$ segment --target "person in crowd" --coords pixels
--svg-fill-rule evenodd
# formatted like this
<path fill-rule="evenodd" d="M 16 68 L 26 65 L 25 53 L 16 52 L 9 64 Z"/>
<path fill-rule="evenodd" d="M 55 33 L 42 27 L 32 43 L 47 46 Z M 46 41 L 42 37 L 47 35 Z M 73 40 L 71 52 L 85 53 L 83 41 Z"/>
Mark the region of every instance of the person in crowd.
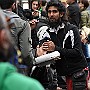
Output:
<path fill-rule="evenodd" d="M 49 65 L 45 64 L 44 65 L 40 64 L 42 65 L 38 67 L 39 66 L 37 66 L 31 75 L 31 77 L 32 77 L 40 81 L 43 85 L 46 90 L 48 89 L 51 90 L 56 90 L 56 87 L 58 89 L 57 90 L 61 90 L 61 88 L 57 87 L 57 80 L 56 70 L 53 68 L 47 66 Z M 34 41 L 33 45 L 34 43 L 34 48 L 37 48 L 37 56 L 42 56 L 43 54 L 47 54 L 45 53 L 47 52 L 43 53 L 44 51 L 43 50 L 39 48 L 40 47 L 36 45 L 41 45 L 39 44 L 43 42 L 42 38 L 39 38 L 39 35 L 37 35 L 37 31 L 42 30 L 41 32 L 44 38 L 45 34 L 47 37 L 48 35 L 47 33 L 47 35 L 44 33 L 43 35 L 43 31 L 47 30 L 48 28 L 47 23 L 46 25 L 45 20 L 43 21 L 38 20 L 40 21 L 38 22 L 33 20 L 32 23 L 31 28 L 33 25 L 33 30 L 36 31 L 36 35 L 34 35 L 33 41 L 34 39 L 33 43 Z M 45 63 L 44 61 L 43 63 Z M 49 62 L 48 64 L 50 64 Z"/>
<path fill-rule="evenodd" d="M 68 5 L 66 1 L 68 0 L 59 0 L 61 1 L 64 6 L 65 4 L 66 9 L 68 6 Z"/>
<path fill-rule="evenodd" d="M 32 0 L 31 3 L 31 7 L 32 11 L 38 10 L 40 7 L 40 5 L 39 0 Z"/>
<path fill-rule="evenodd" d="M 48 2 L 46 8 L 46 9 L 48 20 L 49 29 L 43 30 L 44 29 L 39 29 L 39 31 L 37 31 L 38 36 L 39 40 L 44 38 L 47 37 L 49 38 L 49 40 L 42 43 L 41 47 L 40 48 L 42 51 L 43 49 L 42 54 L 46 52 L 47 50 L 47 54 L 49 52 L 57 51 L 60 52 L 60 59 L 57 60 L 55 64 L 58 77 L 59 76 L 64 76 L 66 77 L 67 89 L 68 90 L 87 90 L 87 71 L 89 70 L 85 70 L 87 67 L 87 63 L 82 50 L 81 40 L 78 28 L 74 25 L 69 23 L 65 17 L 64 17 L 66 13 L 66 9 L 64 5 L 62 3 L 58 2 Z M 58 82 L 59 84 L 59 80 L 58 78 Z M 70 0 L 73 1 L 74 3 L 74 0 Z"/>
<path fill-rule="evenodd" d="M 89 37 L 88 37 L 90 33 L 90 28 L 89 30 L 90 26 L 90 18 L 89 20 L 90 16 L 89 11 L 87 9 L 89 5 L 89 4 L 88 0 L 79 0 L 79 2 L 78 3 L 81 10 L 81 20 L 80 24 L 81 32 L 81 41 L 83 45 L 83 50 L 87 60 L 89 61 L 90 56 L 89 55 L 88 51 L 86 51 L 90 49 L 86 47 L 88 46 L 86 45 L 89 45 L 88 41 L 89 43 Z"/>
<path fill-rule="evenodd" d="M 90 11 L 88 10 L 89 4 L 88 0 L 79 0 L 78 3 L 81 10 L 81 22 L 80 22 L 81 42 L 82 42 L 82 48 L 88 64 L 88 67 L 89 67 L 89 78 L 90 78 L 90 54 L 89 51 L 90 49 L 89 49 L 90 48 L 90 44 L 89 41 L 90 41 L 90 19 L 89 19 L 90 18 Z M 89 80 L 90 80 L 90 79 Z M 90 88 L 90 87 L 89 87 Z"/>
<path fill-rule="evenodd" d="M 70 23 L 75 25 L 79 28 L 80 23 L 80 19 L 81 17 L 79 5 L 78 6 L 77 0 L 67 0 L 67 4 L 69 5 L 67 8 L 68 15 L 68 19 Z"/>
<path fill-rule="evenodd" d="M 40 6 L 42 10 L 43 11 L 47 11 L 45 10 L 47 2 L 46 0 L 45 0 L 40 0 Z"/>
<path fill-rule="evenodd" d="M 20 5 L 20 1 L 17 0 L 15 3 L 16 5 L 15 4 L 15 9 L 12 11 L 17 14 L 23 19 L 25 19 L 24 14 L 24 10 L 22 6 Z"/>
<path fill-rule="evenodd" d="M 21 54 L 24 64 L 28 66 L 32 65 L 32 54 L 31 49 L 32 51 L 31 42 L 31 28 L 28 22 L 21 19 L 16 13 L 15 13 L 11 11 L 15 9 L 15 4 L 16 0 L 0 0 L 0 6 L 3 10 L 4 15 L 8 18 L 9 18 L 8 23 L 9 24 L 12 37 L 15 44 L 15 46 L 17 46 L 19 50 L 20 50 L 22 55 Z"/>
<path fill-rule="evenodd" d="M 41 18 L 46 18 L 47 16 L 46 17 L 46 12 L 45 7 L 46 9 L 47 1 L 45 0 L 40 0 L 40 8 L 41 14 Z"/>
<path fill-rule="evenodd" d="M 7 24 L 6 19 L 2 11 L 1 10 L 0 8 L 0 90 L 45 90 L 41 84 L 36 80 L 25 76 L 21 74 L 17 73 L 17 69 L 12 65 L 9 63 L 8 62 L 8 61 L 12 56 L 13 58 L 12 53 L 13 53 L 12 48 L 11 35 L 10 37 L 9 29 Z M 12 86 L 11 84 L 12 82 Z"/>
<path fill-rule="evenodd" d="M 80 28 L 84 27 L 82 26 L 90 27 L 90 23 L 89 18 L 90 18 L 89 11 L 87 9 L 89 5 L 89 4 L 88 0 L 79 0 L 79 2 L 78 3 L 81 11 L 81 15 Z"/>
<path fill-rule="evenodd" d="M 31 9 L 33 18 L 36 19 L 40 17 L 41 17 L 41 12 L 39 11 L 40 7 L 40 4 L 39 0 L 32 0 L 31 3 Z"/>
<path fill-rule="evenodd" d="M 32 0 L 31 3 L 31 8 L 32 6 L 31 10 L 33 14 L 33 11 L 38 10 L 38 12 L 39 12 L 37 16 L 34 17 L 32 13 L 32 19 L 30 21 L 31 29 L 31 33 L 32 43 L 32 47 L 35 49 L 37 45 L 38 41 L 38 39 L 36 37 L 36 30 L 34 30 L 35 26 L 33 28 L 33 23 L 36 22 L 38 23 L 40 19 L 41 20 L 46 20 L 47 15 L 45 9 L 46 6 L 45 5 L 47 2 L 45 0 L 41 0 L 40 2 L 37 0 Z M 35 4 L 38 4 L 38 6 L 37 8 Z M 44 11 L 43 9 L 44 7 Z M 30 16 L 29 15 L 29 17 L 30 17 Z"/>
<path fill-rule="evenodd" d="M 81 11 L 81 15 L 80 28 L 81 36 L 81 40 L 84 44 L 89 42 L 88 34 L 90 33 L 89 31 L 90 25 L 90 21 L 89 17 L 90 19 L 90 14 L 88 9 L 89 5 L 89 4 L 88 0 L 79 0 L 78 3 Z"/>
<path fill-rule="evenodd" d="M 32 19 L 29 21 L 32 22 L 37 21 L 37 23 L 39 19 L 45 17 L 46 17 L 46 15 L 45 11 L 42 11 L 41 9 L 41 5 L 40 4 L 42 1 L 39 2 L 39 0 L 33 0 L 31 1 L 31 5 Z M 36 37 L 36 32 L 33 27 L 31 29 L 31 33 L 32 43 L 32 47 L 35 49 L 37 45 L 38 41 L 38 39 Z M 33 26 L 33 23 L 30 23 L 30 25 Z M 30 16 L 29 15 L 29 17 L 30 17 Z"/>

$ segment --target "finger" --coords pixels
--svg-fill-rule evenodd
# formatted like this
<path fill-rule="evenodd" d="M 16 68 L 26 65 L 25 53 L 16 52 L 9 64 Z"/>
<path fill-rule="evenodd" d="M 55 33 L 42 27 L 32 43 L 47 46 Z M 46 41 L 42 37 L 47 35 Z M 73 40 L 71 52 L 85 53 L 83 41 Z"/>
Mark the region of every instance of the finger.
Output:
<path fill-rule="evenodd" d="M 44 46 L 48 47 L 50 45 L 46 44 L 41 45 Z"/>
<path fill-rule="evenodd" d="M 44 51 L 48 51 L 48 48 L 43 48 Z"/>
<path fill-rule="evenodd" d="M 49 46 L 47 45 L 43 45 L 42 48 L 49 48 Z"/>
<path fill-rule="evenodd" d="M 48 45 L 50 43 L 48 42 L 44 42 L 43 45 Z"/>
<path fill-rule="evenodd" d="M 43 46 L 42 49 L 46 51 L 47 50 L 49 49 L 48 46 Z"/>

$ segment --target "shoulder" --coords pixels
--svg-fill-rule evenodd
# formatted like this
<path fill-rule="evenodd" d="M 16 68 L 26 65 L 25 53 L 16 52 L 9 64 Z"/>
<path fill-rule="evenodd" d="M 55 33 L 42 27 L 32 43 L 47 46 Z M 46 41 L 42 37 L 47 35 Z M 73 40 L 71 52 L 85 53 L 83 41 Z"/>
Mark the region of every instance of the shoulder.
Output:
<path fill-rule="evenodd" d="M 85 20 L 84 19 L 88 20 L 90 15 L 89 16 L 89 11 L 87 10 L 83 11 L 81 13 L 81 20 Z"/>
<path fill-rule="evenodd" d="M 16 27 L 22 27 L 22 28 L 26 26 L 27 26 L 28 22 L 24 20 L 16 14 L 15 13 L 11 13 L 13 14 L 9 16 L 10 18 L 10 22 L 15 24 Z"/>
<path fill-rule="evenodd" d="M 71 30 L 75 33 L 79 33 L 79 31 L 78 27 L 74 25 L 69 23 L 68 21 L 65 25 L 65 31 L 67 32 Z"/>
<path fill-rule="evenodd" d="M 44 90 L 43 86 L 36 80 L 25 76 L 16 72 L 16 68 L 12 65 L 8 63 L 0 63 L 0 68 L 2 68 L 0 71 L 1 75 L 0 76 L 1 81 L 0 79 L 1 83 L 0 81 L 1 85 L 3 84 L 3 88 L 5 89 L 6 88 L 10 88 L 8 89 L 13 90 L 14 87 L 14 90 L 20 90 L 18 89 L 23 90 Z M 11 83 L 12 80 L 13 82 L 12 88 L 10 84 Z"/>
<path fill-rule="evenodd" d="M 89 11 L 87 10 L 85 10 L 81 12 L 82 16 L 84 14 L 89 14 Z"/>
<path fill-rule="evenodd" d="M 66 22 L 65 25 L 66 28 L 68 28 L 68 30 L 76 28 L 77 30 L 78 27 L 68 22 Z"/>
<path fill-rule="evenodd" d="M 67 24 L 66 26 L 65 24 L 65 28 L 66 34 L 68 32 L 73 35 L 78 36 L 79 36 L 79 31 L 78 27 L 72 24 L 68 23 Z"/>
<path fill-rule="evenodd" d="M 44 29 L 49 27 L 47 23 L 47 21 L 43 20 L 42 21 L 41 18 L 37 24 L 36 29 L 37 31 L 42 28 Z"/>

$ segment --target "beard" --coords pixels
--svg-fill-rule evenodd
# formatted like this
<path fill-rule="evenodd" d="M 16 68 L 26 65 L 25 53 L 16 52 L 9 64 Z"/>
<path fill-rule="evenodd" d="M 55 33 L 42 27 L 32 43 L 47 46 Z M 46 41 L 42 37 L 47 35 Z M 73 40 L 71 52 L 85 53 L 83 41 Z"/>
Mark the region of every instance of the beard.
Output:
<path fill-rule="evenodd" d="M 49 24 L 51 28 L 57 28 L 60 24 L 61 26 L 62 22 L 61 19 L 56 20 L 54 19 L 49 19 Z"/>

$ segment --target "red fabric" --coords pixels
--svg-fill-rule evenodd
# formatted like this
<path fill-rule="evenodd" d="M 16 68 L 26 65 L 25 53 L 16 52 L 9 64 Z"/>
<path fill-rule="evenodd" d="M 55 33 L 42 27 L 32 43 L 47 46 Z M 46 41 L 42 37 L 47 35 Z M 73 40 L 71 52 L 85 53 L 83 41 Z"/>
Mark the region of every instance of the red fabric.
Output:
<path fill-rule="evenodd" d="M 71 77 L 69 77 L 67 76 L 66 78 L 67 90 L 73 90 L 72 85 L 72 81 Z"/>
<path fill-rule="evenodd" d="M 72 84 L 73 84 L 71 77 L 66 77 L 67 90 L 73 90 Z M 87 79 L 86 86 L 86 90 L 88 90 L 88 81 Z"/>
<path fill-rule="evenodd" d="M 83 70 L 86 70 L 88 73 L 86 80 L 86 88 L 87 86 L 86 90 L 90 90 L 88 88 L 88 82 L 90 78 L 90 71 L 88 67 L 87 67 Z"/>

